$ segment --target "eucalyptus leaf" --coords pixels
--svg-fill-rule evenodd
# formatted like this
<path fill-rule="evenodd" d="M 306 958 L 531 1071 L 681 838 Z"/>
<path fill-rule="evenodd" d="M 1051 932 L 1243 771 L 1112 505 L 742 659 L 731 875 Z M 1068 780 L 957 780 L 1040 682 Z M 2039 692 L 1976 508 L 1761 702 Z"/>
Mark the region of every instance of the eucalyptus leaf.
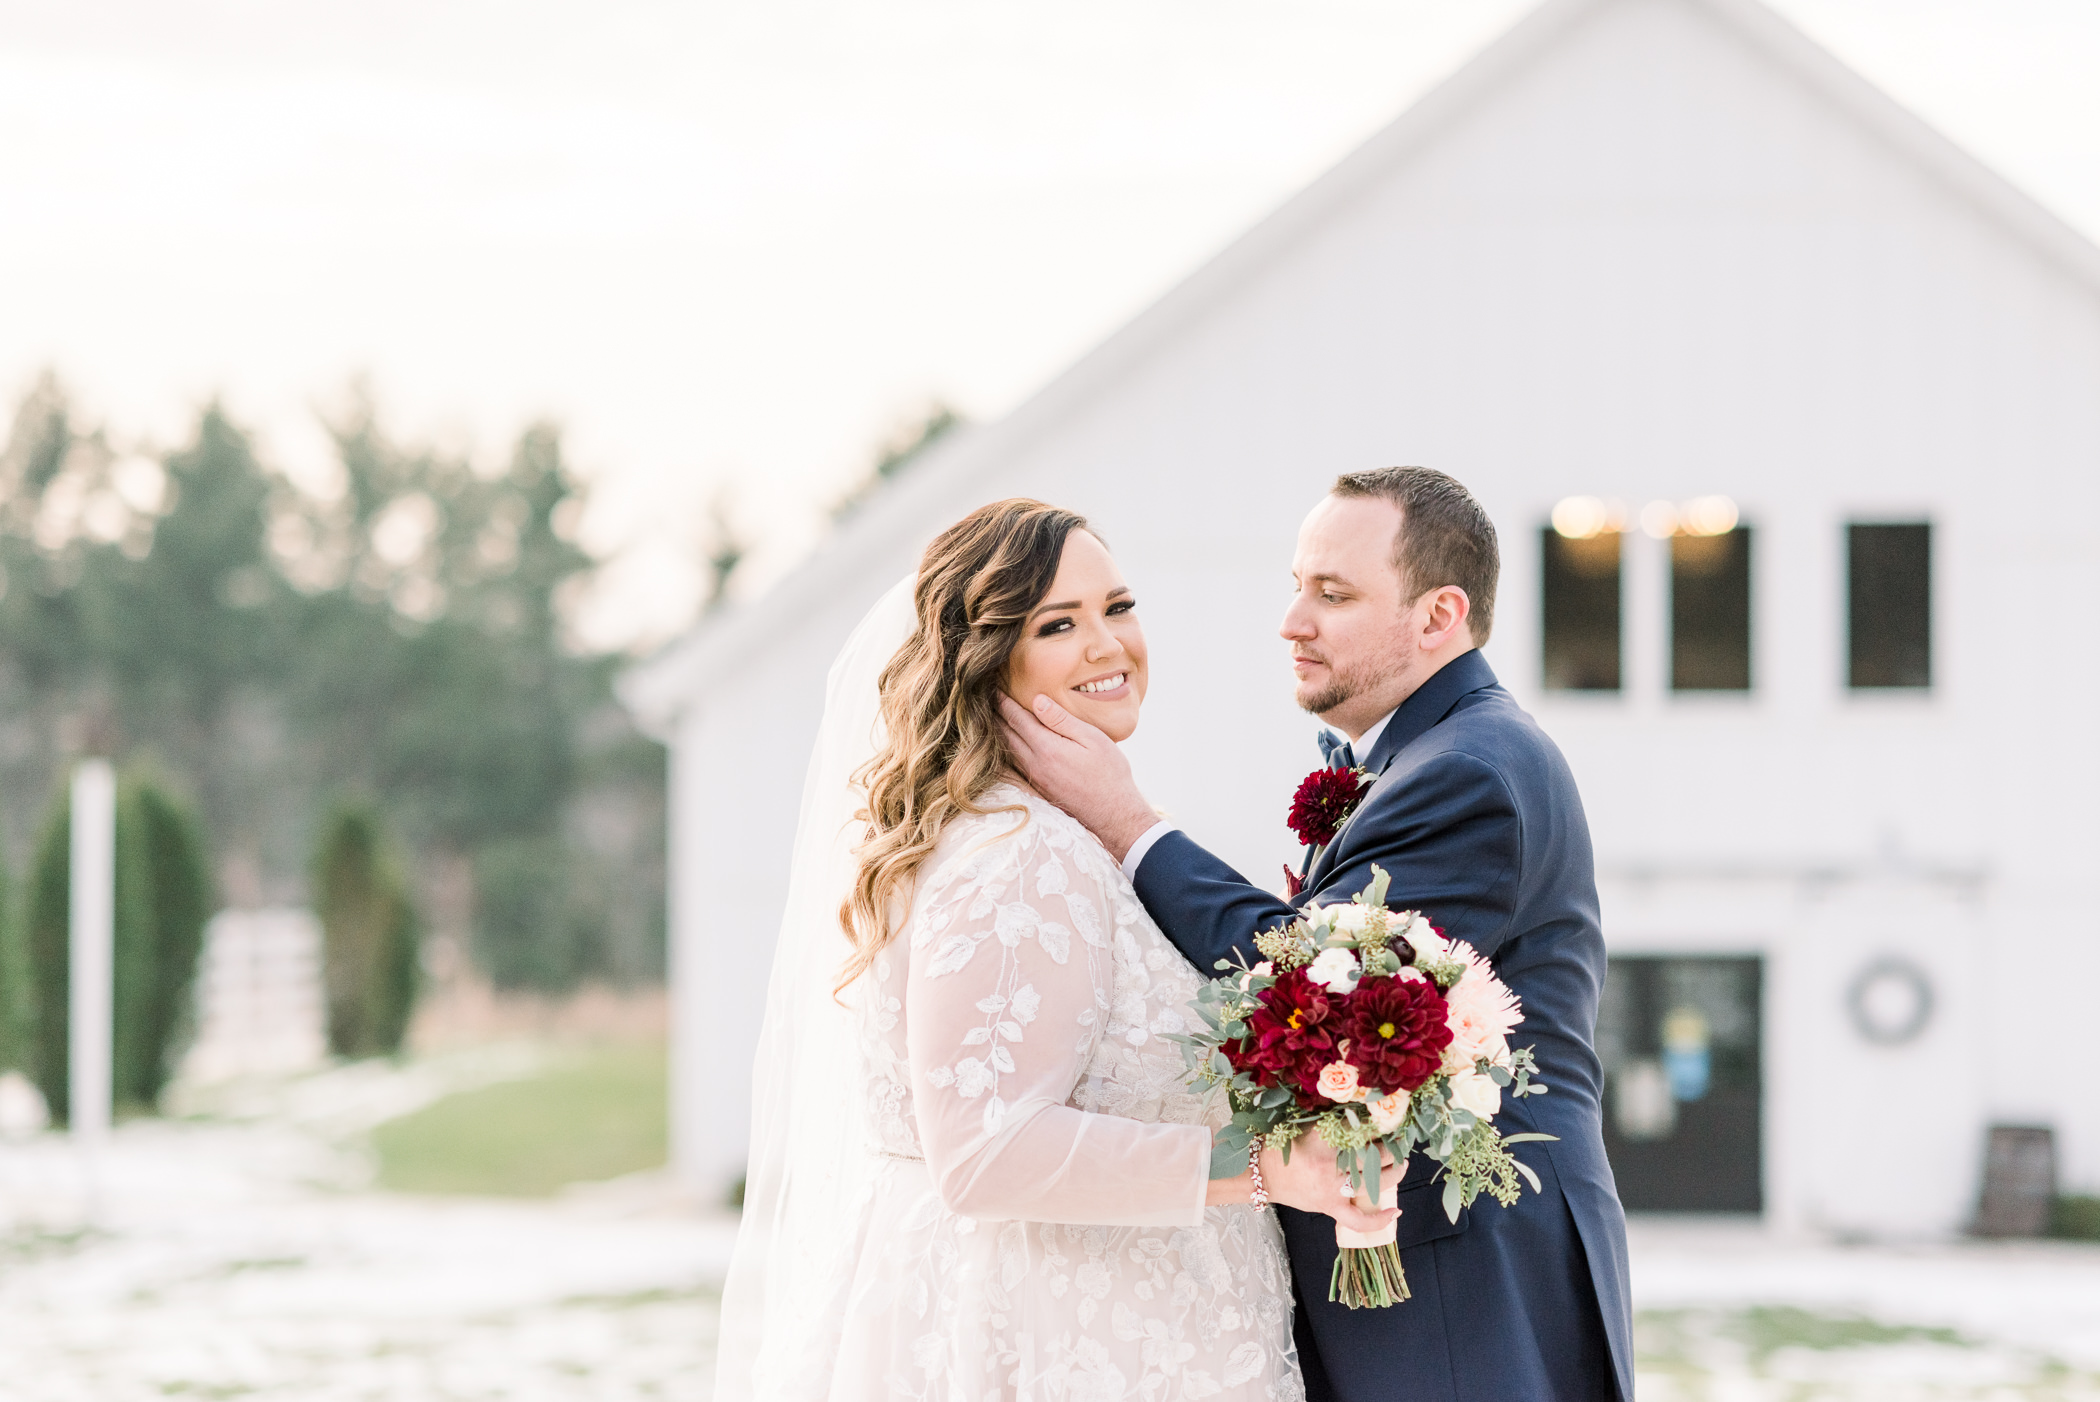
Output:
<path fill-rule="evenodd" d="M 1384 907 L 1390 883 L 1390 875 L 1374 863 L 1372 867 L 1373 878 L 1369 886 L 1355 898 L 1357 903 L 1370 906 Z"/>

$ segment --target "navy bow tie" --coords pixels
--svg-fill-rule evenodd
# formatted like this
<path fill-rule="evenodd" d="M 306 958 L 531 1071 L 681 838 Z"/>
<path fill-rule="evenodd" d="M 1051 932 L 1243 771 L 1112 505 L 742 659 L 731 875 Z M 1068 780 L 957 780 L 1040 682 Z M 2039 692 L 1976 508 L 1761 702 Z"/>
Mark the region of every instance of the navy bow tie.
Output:
<path fill-rule="evenodd" d="M 1321 730 L 1316 738 L 1324 762 L 1328 767 L 1344 769 L 1358 768 L 1351 743 L 1331 731 Z"/>

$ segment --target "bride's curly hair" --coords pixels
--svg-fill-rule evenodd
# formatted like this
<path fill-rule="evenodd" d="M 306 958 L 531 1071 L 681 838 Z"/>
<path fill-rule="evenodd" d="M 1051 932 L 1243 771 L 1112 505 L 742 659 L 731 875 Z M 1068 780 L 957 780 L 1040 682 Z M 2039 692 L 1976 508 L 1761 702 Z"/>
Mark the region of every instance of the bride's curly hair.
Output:
<path fill-rule="evenodd" d="M 932 541 L 920 562 L 914 594 L 916 627 L 879 676 L 882 748 L 853 776 L 867 794 L 867 806 L 856 816 L 867 824 L 850 893 L 840 908 L 840 922 L 854 947 L 836 986 L 842 990 L 867 969 L 891 939 L 917 869 L 934 850 L 947 823 L 957 815 L 990 812 L 978 803 L 989 788 L 1015 769 L 998 708 L 998 695 L 1027 620 L 1053 584 L 1067 539 L 1074 530 L 1090 530 L 1085 519 L 1073 512 L 1022 497 L 982 506 Z"/>

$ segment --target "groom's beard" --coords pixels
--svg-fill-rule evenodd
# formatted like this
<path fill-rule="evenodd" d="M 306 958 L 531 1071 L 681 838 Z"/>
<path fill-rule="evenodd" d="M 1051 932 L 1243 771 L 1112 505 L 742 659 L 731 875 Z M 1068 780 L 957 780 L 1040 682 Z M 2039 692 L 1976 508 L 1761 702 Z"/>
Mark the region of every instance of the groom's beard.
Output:
<path fill-rule="evenodd" d="M 1325 654 L 1311 650 L 1302 650 L 1297 655 L 1328 664 L 1329 680 L 1317 692 L 1299 695 L 1298 703 L 1305 712 L 1323 717 L 1365 692 L 1378 688 L 1406 669 L 1412 655 L 1411 640 L 1399 640 L 1394 647 L 1375 656 L 1355 658 L 1349 665 L 1337 665 Z"/>
<path fill-rule="evenodd" d="M 1353 679 L 1336 672 L 1332 674 L 1327 685 L 1309 696 L 1302 695 L 1297 699 L 1303 711 L 1319 716 L 1346 703 L 1358 690 L 1352 683 Z"/>
<path fill-rule="evenodd" d="M 1318 716 L 1325 716 L 1328 711 L 1355 699 L 1383 680 L 1385 659 L 1361 659 L 1351 667 L 1338 667 L 1323 657 L 1314 656 L 1311 661 L 1327 661 L 1327 683 L 1309 697 L 1298 696 L 1298 705 Z"/>

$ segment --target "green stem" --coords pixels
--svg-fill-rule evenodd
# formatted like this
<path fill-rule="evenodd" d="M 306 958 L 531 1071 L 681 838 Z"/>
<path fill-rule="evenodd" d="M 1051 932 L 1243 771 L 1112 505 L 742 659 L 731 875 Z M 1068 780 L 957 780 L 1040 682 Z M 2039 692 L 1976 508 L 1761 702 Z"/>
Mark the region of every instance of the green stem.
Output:
<path fill-rule="evenodd" d="M 1410 1295 L 1397 1245 L 1388 1244 L 1373 1248 L 1343 1248 L 1338 1250 L 1330 1280 L 1330 1301 L 1340 1303 L 1349 1308 L 1386 1307 L 1408 1300 Z"/>

